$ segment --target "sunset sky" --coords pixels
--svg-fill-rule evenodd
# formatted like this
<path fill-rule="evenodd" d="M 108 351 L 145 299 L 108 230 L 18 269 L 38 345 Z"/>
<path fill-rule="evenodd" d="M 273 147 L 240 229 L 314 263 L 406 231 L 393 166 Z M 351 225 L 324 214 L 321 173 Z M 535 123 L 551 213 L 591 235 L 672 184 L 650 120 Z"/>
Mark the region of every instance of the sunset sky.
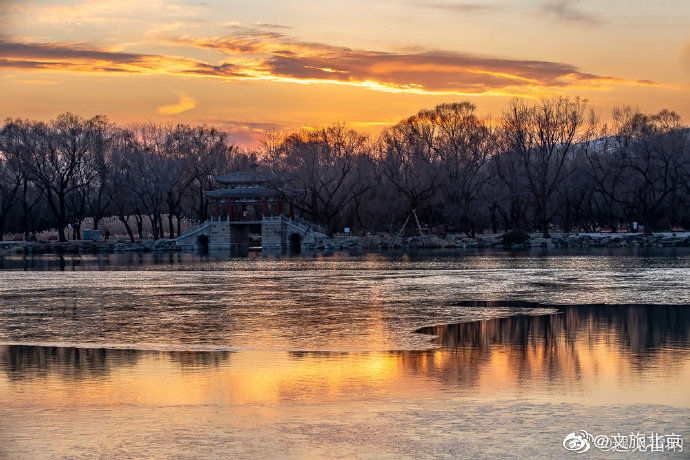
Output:
<path fill-rule="evenodd" d="M 373 133 L 404 117 L 442 102 L 469 100 L 476 103 L 481 114 L 497 116 L 510 97 L 538 98 L 561 94 L 585 96 L 604 118 L 615 105 L 634 105 L 645 111 L 673 109 L 690 120 L 690 2 L 679 0 L 581 0 L 455 2 L 447 0 L 315 1 L 122 0 L 30 1 L 0 1 L 0 116 L 47 119 L 68 110 L 85 116 L 104 113 L 121 125 L 137 121 L 203 123 L 229 129 L 238 143 L 248 144 L 264 129 L 284 130 L 343 121 L 355 128 Z"/>

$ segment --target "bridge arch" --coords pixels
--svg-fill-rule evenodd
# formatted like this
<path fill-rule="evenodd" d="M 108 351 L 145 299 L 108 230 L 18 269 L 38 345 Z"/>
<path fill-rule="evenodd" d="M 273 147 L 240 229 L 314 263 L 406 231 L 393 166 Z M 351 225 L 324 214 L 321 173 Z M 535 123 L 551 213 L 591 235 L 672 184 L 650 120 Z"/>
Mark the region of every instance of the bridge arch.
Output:
<path fill-rule="evenodd" d="M 200 234 L 197 238 L 196 242 L 199 249 L 203 252 L 207 252 L 209 248 L 209 237 L 205 234 Z"/>
<path fill-rule="evenodd" d="M 289 249 L 293 252 L 297 253 L 301 251 L 301 247 L 302 239 L 301 235 L 298 233 L 294 232 L 289 235 L 288 241 Z"/>

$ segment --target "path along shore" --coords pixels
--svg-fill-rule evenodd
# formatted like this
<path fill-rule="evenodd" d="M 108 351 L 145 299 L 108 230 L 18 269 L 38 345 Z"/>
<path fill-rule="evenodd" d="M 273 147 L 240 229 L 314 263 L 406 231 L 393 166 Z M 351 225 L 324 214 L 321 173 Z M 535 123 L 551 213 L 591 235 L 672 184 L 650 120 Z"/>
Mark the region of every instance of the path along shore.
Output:
<path fill-rule="evenodd" d="M 486 248 L 518 249 L 539 247 L 544 248 L 593 247 L 683 247 L 690 246 L 690 232 L 663 232 L 649 236 L 639 233 L 555 233 L 549 238 L 544 238 L 538 233 L 530 234 L 526 240 L 516 243 L 506 238 L 504 234 L 484 234 L 471 237 L 460 235 L 448 235 L 444 238 L 432 235 L 397 238 L 391 235 L 365 236 L 366 237 L 337 235 L 332 237 L 319 239 L 313 249 L 324 250 L 360 249 L 365 250 L 435 248 L 459 249 Z M 0 241 L 0 253 L 9 254 L 81 253 L 169 252 L 180 250 L 175 241 L 170 239 L 131 241 L 121 239 L 114 239 L 109 241 L 75 240 L 65 242 L 45 241 L 32 242 L 18 241 Z"/>

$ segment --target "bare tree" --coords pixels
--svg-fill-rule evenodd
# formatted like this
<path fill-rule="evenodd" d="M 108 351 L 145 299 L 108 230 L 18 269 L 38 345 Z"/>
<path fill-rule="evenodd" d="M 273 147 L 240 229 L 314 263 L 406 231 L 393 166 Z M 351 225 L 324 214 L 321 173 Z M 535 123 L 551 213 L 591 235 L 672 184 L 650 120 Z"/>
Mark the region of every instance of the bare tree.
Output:
<path fill-rule="evenodd" d="M 135 242 L 135 237 L 129 222 L 129 217 L 134 214 L 137 201 L 133 185 L 136 179 L 135 171 L 132 165 L 133 161 L 139 154 L 140 145 L 137 141 L 135 133 L 130 130 L 120 130 L 112 137 L 111 148 L 111 163 L 113 168 L 109 176 L 112 189 L 112 208 L 119 221 L 123 224 L 131 242 Z M 140 238 L 143 231 L 143 223 L 137 226 Z"/>
<path fill-rule="evenodd" d="M 657 114 L 647 115 L 630 108 L 616 110 L 613 115 L 617 125 L 618 154 L 631 173 L 625 193 L 627 201 L 638 209 L 646 234 L 651 234 L 657 222 L 659 212 L 668 196 L 678 191 L 687 178 L 688 148 L 688 132 L 681 124 L 680 117 L 674 112 L 663 110 Z"/>
<path fill-rule="evenodd" d="M 80 171 L 90 146 L 90 129 L 100 121 L 99 116 L 88 121 L 70 113 L 60 115 L 48 125 L 40 123 L 23 123 L 22 133 L 26 150 L 22 156 L 23 164 L 31 180 L 38 185 L 44 195 L 47 203 L 55 218 L 60 241 L 66 241 L 65 228 L 69 220 L 68 195 L 81 187 L 86 186 L 85 177 L 80 177 Z"/>
<path fill-rule="evenodd" d="M 423 117 L 418 114 L 400 122 L 392 127 L 387 129 L 381 134 L 378 145 L 378 162 L 387 184 L 404 197 L 405 201 L 405 209 L 401 209 L 403 217 L 412 211 L 430 203 L 435 196 L 442 182 L 441 167 L 441 158 L 433 147 L 433 139 L 436 126 L 425 121 Z"/>
<path fill-rule="evenodd" d="M 589 121 L 585 116 L 586 101 L 578 98 L 557 97 L 552 99 L 546 99 L 535 105 L 528 105 L 516 98 L 511 102 L 508 110 L 504 112 L 502 119 L 502 137 L 505 150 L 512 152 L 520 162 L 521 173 L 525 176 L 534 211 L 537 226 L 542 230 L 544 237 L 549 237 L 549 225 L 553 211 L 551 207 L 552 197 L 567 171 L 566 164 L 574 146 L 579 143 L 589 140 L 594 122 L 593 116 Z"/>
<path fill-rule="evenodd" d="M 309 214 L 312 219 L 322 224 L 332 232 L 340 221 L 344 209 L 349 206 L 372 186 L 366 165 L 368 158 L 368 141 L 365 136 L 340 124 L 336 124 L 325 128 L 301 131 L 287 137 L 284 142 L 285 162 L 287 169 L 297 183 L 306 190 L 306 196 L 300 207 Z"/>
<path fill-rule="evenodd" d="M 76 236 L 84 219 L 93 218 L 96 229 L 109 214 L 118 216 L 131 240 L 142 237 L 150 221 L 153 238 L 162 238 L 167 215 L 168 237 L 179 235 L 181 218 L 207 219 L 207 203 L 202 192 L 218 187 L 214 176 L 245 169 L 256 160 L 287 176 L 307 194 L 297 202 L 298 209 L 333 232 L 342 226 L 374 230 L 400 222 L 414 209 L 425 223 L 466 231 L 470 236 L 485 225 L 526 230 L 538 228 L 548 237 L 550 222 L 568 231 L 572 227 L 593 229 L 602 224 L 615 229 L 624 222 L 642 221 L 646 231 L 678 225 L 690 226 L 690 170 L 689 131 L 673 111 L 645 114 L 630 108 L 616 110 L 613 123 L 594 132 L 595 122 L 581 99 L 555 98 L 532 104 L 513 100 L 497 126 L 476 116 L 476 106 L 467 102 L 439 105 L 431 110 L 423 110 L 383 131 L 373 144 L 366 136 L 341 124 L 287 134 L 271 131 L 260 137 L 257 150 L 236 148 L 227 132 L 206 126 L 158 126 L 149 124 L 122 130 L 112 125 L 102 116 L 86 119 L 67 113 L 48 123 L 8 119 L 0 129 L 0 230 L 22 231 L 27 239 L 40 230 L 57 228 L 60 239 L 66 240 L 65 227 L 72 223 Z"/>
<path fill-rule="evenodd" d="M 587 161 L 587 166 L 580 169 L 590 178 L 592 189 L 596 196 L 596 200 L 600 203 L 607 222 L 614 233 L 617 229 L 618 223 L 621 218 L 621 206 L 623 202 L 622 190 L 625 185 L 629 175 L 627 166 L 621 157 L 620 152 L 619 139 L 610 133 L 608 126 L 603 126 L 599 132 L 598 138 L 582 144 L 580 150 Z"/>
<path fill-rule="evenodd" d="M 178 126 L 175 135 L 180 137 L 178 147 L 184 154 L 186 159 L 185 170 L 188 175 L 192 204 L 199 222 L 206 220 L 208 203 L 203 194 L 204 191 L 212 189 L 214 185 L 214 176 L 228 172 L 231 167 L 231 162 L 235 148 L 228 133 L 211 127 L 203 126 L 192 127 L 186 126 Z"/>
<path fill-rule="evenodd" d="M 100 117 L 93 126 L 91 130 L 91 150 L 86 160 L 86 168 L 90 170 L 92 179 L 89 183 L 88 213 L 93 219 L 93 228 L 98 230 L 100 221 L 110 213 L 115 191 L 113 180 L 113 176 L 115 172 L 115 165 L 113 157 L 114 150 L 113 145 L 114 140 L 121 130 L 111 125 L 105 117 Z"/>
<path fill-rule="evenodd" d="M 0 133 L 0 242 L 3 238 L 6 218 L 12 209 L 24 178 L 23 170 L 21 166 L 21 148 L 18 144 L 18 140 L 10 128 L 5 128 Z"/>
<path fill-rule="evenodd" d="M 259 150 L 261 153 L 263 162 L 274 171 L 285 169 L 284 159 L 285 149 L 284 149 L 286 137 L 284 133 L 274 130 L 267 130 L 260 134 L 257 140 Z"/>
<path fill-rule="evenodd" d="M 412 125 L 420 139 L 424 140 L 439 159 L 443 183 L 442 191 L 443 205 L 447 221 L 454 222 L 464 231 L 473 236 L 477 228 L 476 217 L 479 211 L 476 205 L 483 188 L 490 176 L 489 171 L 486 167 L 488 160 L 495 150 L 495 138 L 488 124 L 479 119 L 475 113 L 476 107 L 468 102 L 438 105 L 434 110 L 420 112 L 417 116 L 418 122 Z M 418 129 L 426 123 L 433 126 Z"/>

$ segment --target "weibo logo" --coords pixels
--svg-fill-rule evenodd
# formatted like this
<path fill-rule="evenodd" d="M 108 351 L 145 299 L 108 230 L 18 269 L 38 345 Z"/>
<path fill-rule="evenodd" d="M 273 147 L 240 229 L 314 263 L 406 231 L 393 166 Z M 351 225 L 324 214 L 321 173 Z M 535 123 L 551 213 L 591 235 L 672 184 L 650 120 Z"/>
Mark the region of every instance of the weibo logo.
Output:
<path fill-rule="evenodd" d="M 576 453 L 583 453 L 588 451 L 591 446 L 589 441 L 582 435 L 572 432 L 566 436 L 563 441 L 563 447 L 567 450 Z"/>

